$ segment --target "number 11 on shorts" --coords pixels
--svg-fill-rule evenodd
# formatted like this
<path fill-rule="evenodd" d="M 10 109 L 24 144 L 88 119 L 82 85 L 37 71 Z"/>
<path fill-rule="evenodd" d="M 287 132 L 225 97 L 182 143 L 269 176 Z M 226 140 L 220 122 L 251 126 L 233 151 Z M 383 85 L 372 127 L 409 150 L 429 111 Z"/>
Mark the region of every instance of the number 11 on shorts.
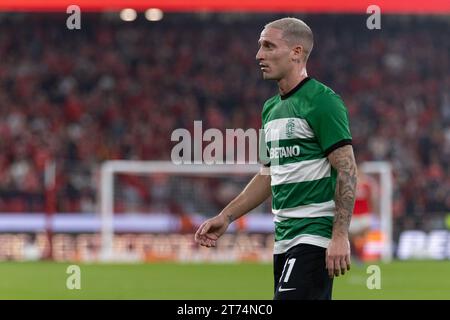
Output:
<path fill-rule="evenodd" d="M 282 275 L 283 275 L 286 268 L 286 265 L 289 265 L 286 273 L 284 278 L 284 282 L 287 283 L 291 274 L 293 268 L 296 260 L 296 258 L 292 258 L 288 260 L 287 260 L 284 266 Z M 280 281 L 281 283 L 281 278 Z"/>

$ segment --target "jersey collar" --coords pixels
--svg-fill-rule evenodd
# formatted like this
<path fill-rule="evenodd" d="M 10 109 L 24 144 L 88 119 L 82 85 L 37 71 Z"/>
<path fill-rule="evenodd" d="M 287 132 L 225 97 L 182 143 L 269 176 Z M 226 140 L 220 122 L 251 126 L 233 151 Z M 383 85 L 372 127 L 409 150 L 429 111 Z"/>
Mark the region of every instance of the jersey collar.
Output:
<path fill-rule="evenodd" d="M 300 89 L 305 83 L 311 79 L 310 77 L 306 77 L 295 87 L 289 91 L 289 92 L 284 95 L 280 95 L 281 100 L 284 100 L 288 98 Z"/>

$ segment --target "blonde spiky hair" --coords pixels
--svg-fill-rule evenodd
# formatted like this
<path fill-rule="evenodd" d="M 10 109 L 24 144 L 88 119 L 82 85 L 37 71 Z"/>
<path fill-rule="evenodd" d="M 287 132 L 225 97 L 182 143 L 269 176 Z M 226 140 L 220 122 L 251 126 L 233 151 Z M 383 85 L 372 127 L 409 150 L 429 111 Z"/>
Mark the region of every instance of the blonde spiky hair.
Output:
<path fill-rule="evenodd" d="M 308 59 L 313 47 L 313 35 L 312 31 L 308 25 L 301 20 L 296 18 L 291 17 L 287 17 L 273 21 L 265 25 L 265 28 L 273 28 L 278 29 L 283 31 L 283 39 L 290 45 L 296 45 L 300 44 L 302 46 L 304 54 L 304 61 L 306 62 Z"/>

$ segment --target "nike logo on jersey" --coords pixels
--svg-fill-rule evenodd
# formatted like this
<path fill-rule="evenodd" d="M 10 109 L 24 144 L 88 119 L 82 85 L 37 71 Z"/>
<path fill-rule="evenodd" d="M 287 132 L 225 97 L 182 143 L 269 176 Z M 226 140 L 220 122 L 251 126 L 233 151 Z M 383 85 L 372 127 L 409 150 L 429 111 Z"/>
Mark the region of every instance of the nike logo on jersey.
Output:
<path fill-rule="evenodd" d="M 289 291 L 296 290 L 296 288 L 283 288 L 281 287 L 277 290 L 280 292 Z"/>

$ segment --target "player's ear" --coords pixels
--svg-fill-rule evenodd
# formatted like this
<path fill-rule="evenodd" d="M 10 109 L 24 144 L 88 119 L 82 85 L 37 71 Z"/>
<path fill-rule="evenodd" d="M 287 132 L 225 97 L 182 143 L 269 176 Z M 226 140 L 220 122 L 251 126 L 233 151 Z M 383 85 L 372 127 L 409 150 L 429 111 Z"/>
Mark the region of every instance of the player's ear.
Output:
<path fill-rule="evenodd" d="M 297 45 L 293 47 L 291 53 L 292 57 L 292 61 L 298 62 L 302 61 L 303 53 L 303 47 L 301 45 Z"/>

